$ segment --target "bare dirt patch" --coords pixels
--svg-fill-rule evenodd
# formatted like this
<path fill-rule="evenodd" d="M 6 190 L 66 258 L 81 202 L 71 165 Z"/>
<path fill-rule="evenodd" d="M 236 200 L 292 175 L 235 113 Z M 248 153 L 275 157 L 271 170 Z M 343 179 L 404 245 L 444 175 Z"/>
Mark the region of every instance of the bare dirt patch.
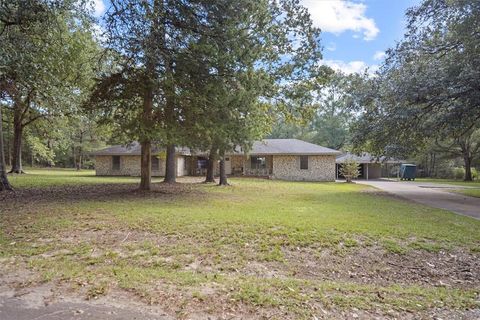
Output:
<path fill-rule="evenodd" d="M 388 285 L 399 284 L 409 285 L 413 284 L 420 285 L 429 285 L 443 287 L 466 288 L 476 289 L 480 283 L 480 255 L 460 250 L 449 252 L 441 251 L 435 253 L 411 250 L 403 254 L 395 254 L 385 251 L 382 247 L 370 246 L 356 249 L 341 255 L 330 249 L 324 249 L 319 252 L 306 248 L 299 250 L 293 250 L 285 251 L 291 270 L 301 277 L 325 280 L 334 280 L 351 281 L 364 284 Z"/>

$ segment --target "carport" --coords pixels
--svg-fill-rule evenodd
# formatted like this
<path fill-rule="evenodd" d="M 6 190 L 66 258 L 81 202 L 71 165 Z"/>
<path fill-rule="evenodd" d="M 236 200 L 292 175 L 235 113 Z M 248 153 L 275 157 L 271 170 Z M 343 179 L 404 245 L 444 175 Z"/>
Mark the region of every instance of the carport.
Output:
<path fill-rule="evenodd" d="M 336 158 L 336 179 L 343 178 L 339 172 L 341 165 L 347 161 L 354 161 L 358 163 L 360 167 L 360 174 L 359 179 L 363 179 L 367 180 L 372 179 L 378 179 L 384 177 L 396 176 L 396 172 L 398 172 L 398 168 L 401 161 L 384 157 L 384 156 L 379 157 L 375 157 L 368 153 L 363 153 L 360 155 L 350 153 L 346 153 Z"/>

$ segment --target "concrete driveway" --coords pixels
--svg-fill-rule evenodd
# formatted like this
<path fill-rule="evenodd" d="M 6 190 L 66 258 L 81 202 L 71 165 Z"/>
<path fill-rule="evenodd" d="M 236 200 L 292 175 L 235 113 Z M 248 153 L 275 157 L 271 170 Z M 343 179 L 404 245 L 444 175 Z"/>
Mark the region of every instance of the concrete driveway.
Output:
<path fill-rule="evenodd" d="M 356 183 L 369 185 L 379 189 L 407 199 L 413 201 L 432 207 L 448 210 L 458 214 L 470 216 L 480 220 L 480 198 L 471 197 L 446 191 L 449 189 L 463 188 L 461 186 L 442 184 L 415 182 L 417 181 L 403 181 L 385 180 L 357 180 Z"/>
<path fill-rule="evenodd" d="M 41 319 L 50 320 L 174 320 L 162 312 L 149 312 L 149 307 L 144 307 L 133 301 L 118 300 L 118 302 L 113 300 L 101 302 L 99 301 L 81 301 L 78 298 L 72 301 L 66 297 L 59 297 L 52 301 L 54 293 L 53 289 L 46 291 L 42 287 L 29 289 L 23 287 L 18 293 L 14 290 L 0 286 L 0 320 L 37 320 Z"/>

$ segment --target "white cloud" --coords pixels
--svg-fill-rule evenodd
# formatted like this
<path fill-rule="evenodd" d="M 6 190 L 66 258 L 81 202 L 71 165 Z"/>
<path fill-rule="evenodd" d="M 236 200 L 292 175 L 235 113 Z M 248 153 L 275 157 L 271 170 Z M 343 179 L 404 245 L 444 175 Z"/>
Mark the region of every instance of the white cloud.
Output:
<path fill-rule="evenodd" d="M 373 56 L 373 59 L 376 60 L 382 60 L 386 57 L 386 53 L 383 51 L 376 51 Z"/>
<path fill-rule="evenodd" d="M 369 65 L 363 61 L 357 60 L 355 61 L 345 62 L 341 60 L 322 60 L 322 64 L 328 66 L 336 71 L 340 71 L 346 74 L 359 73 L 363 73 L 367 68 L 368 74 L 372 74 L 379 69 L 377 65 Z"/>
<path fill-rule="evenodd" d="M 332 42 L 330 42 L 326 47 L 327 50 L 331 51 L 335 51 L 336 49 L 336 43 Z"/>
<path fill-rule="evenodd" d="M 314 24 L 322 29 L 322 31 L 340 34 L 349 30 L 355 32 L 354 37 L 359 37 L 358 33 L 363 33 L 363 39 L 368 41 L 375 39 L 380 31 L 376 25 L 374 19 L 365 16 L 367 7 L 364 3 L 358 3 L 348 0 L 303 0 L 302 3 L 309 11 Z"/>
<path fill-rule="evenodd" d="M 93 12 L 96 17 L 99 17 L 105 12 L 106 8 L 104 3 L 103 0 L 92 0 L 91 3 L 92 1 Z"/>

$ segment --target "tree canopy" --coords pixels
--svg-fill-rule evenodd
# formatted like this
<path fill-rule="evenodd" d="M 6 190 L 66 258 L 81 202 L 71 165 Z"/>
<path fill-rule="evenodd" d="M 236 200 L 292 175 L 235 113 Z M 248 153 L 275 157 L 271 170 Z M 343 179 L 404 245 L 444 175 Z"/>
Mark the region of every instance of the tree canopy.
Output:
<path fill-rule="evenodd" d="M 122 130 L 136 133 L 126 135 L 130 140 L 137 139 L 142 143 L 142 188 L 149 189 L 150 145 L 152 141 L 163 144 L 167 150 L 165 181 L 172 183 L 175 179 L 174 145 L 182 145 L 211 148 L 213 144 L 225 152 L 238 144 L 247 146 L 267 129 L 267 118 L 273 111 L 300 117 L 307 111 L 305 101 L 310 99 L 309 80 L 318 77 L 319 69 L 318 62 L 321 57 L 321 48 L 319 44 L 319 30 L 313 26 L 306 9 L 293 0 L 271 1 L 244 0 L 241 4 L 225 1 L 210 2 L 197 0 L 185 1 L 112 1 L 112 10 L 106 13 L 106 45 L 112 53 L 113 66 L 99 80 L 91 101 L 92 106 L 100 107 L 108 118 L 117 123 L 128 124 L 119 126 Z"/>
<path fill-rule="evenodd" d="M 441 140 L 462 141 L 477 127 L 480 117 L 480 93 L 478 85 L 480 81 L 480 7 L 479 1 L 445 0 L 427 0 L 407 11 L 408 20 L 407 31 L 402 41 L 388 51 L 386 61 L 374 78 L 366 79 L 364 88 L 356 93 L 362 107 L 360 121 L 355 124 L 353 141 L 358 149 L 366 148 L 375 153 L 396 156 L 406 156 L 425 146 L 425 142 L 431 137 Z M 466 169 L 466 180 L 471 180 L 470 167 L 473 157 L 470 146 L 462 150 Z"/>
<path fill-rule="evenodd" d="M 14 145 L 12 172 L 22 173 L 22 149 L 24 128 L 41 119 L 70 115 L 76 113 L 81 102 L 88 94 L 93 81 L 93 72 L 98 48 L 93 37 L 91 21 L 85 3 L 74 1 L 52 1 L 31 0 L 27 1 L 2 1 L 0 19 L 0 40 L 2 44 L 0 48 L 0 91 L 6 106 L 13 113 Z"/>

